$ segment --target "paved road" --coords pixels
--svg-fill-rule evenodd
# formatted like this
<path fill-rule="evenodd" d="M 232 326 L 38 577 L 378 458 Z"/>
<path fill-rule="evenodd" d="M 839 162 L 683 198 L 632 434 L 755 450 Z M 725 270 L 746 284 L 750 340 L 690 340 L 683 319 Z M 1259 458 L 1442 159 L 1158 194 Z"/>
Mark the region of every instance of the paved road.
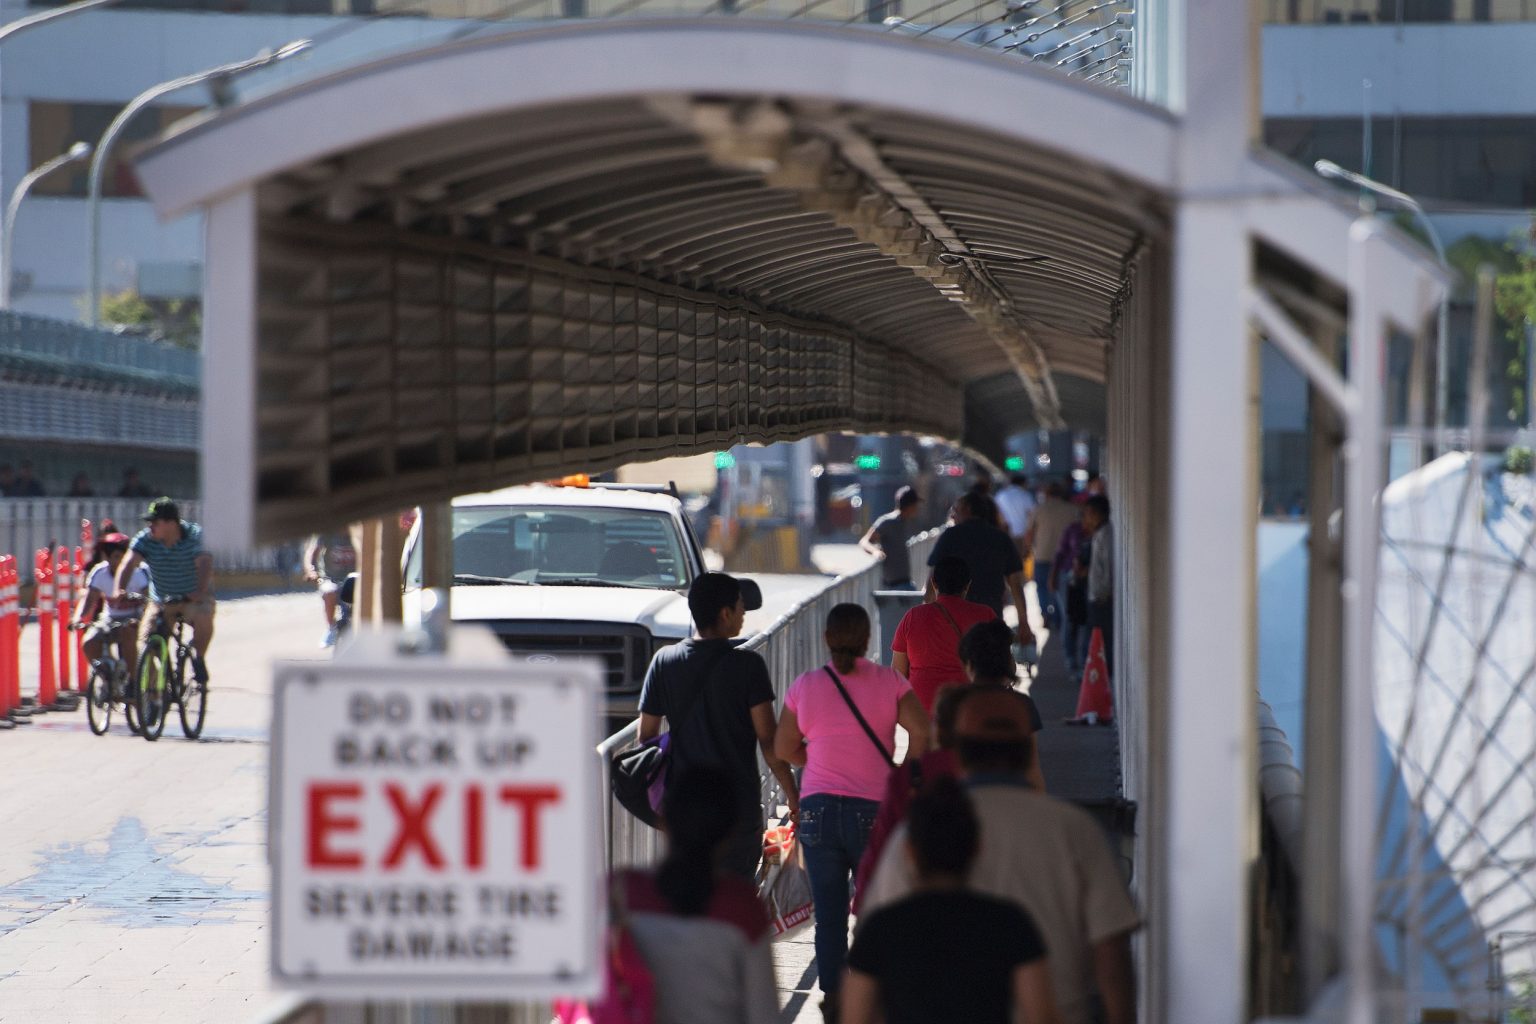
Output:
<path fill-rule="evenodd" d="M 271 661 L 275 658 L 317 658 L 321 622 L 317 600 L 311 593 L 226 600 L 220 605 L 207 729 L 201 742 L 185 741 L 174 719 L 155 745 L 130 735 L 119 719 L 103 738 L 90 735 L 83 712 L 40 716 L 33 725 L 0 734 L 0 1022 L 35 1024 L 247 1021 L 277 998 L 268 983 L 267 910 L 268 873 L 264 845 Z M 808 935 L 777 950 L 789 1019 L 819 1020 L 814 999 L 794 998 L 795 988 L 804 988 L 811 955 Z M 762 576 L 767 606 L 748 621 L 758 629 L 827 583 L 824 577 Z"/>
<path fill-rule="evenodd" d="M 119 720 L 103 738 L 90 735 L 83 712 L 43 716 L 32 725 L 0 736 L 0 1022 L 243 1021 L 271 999 L 267 978 L 264 824 L 271 658 L 316 656 L 319 616 L 314 596 L 306 594 L 223 602 L 211 666 L 215 674 L 204 740 L 189 744 L 173 720 L 157 744 L 130 735 Z"/>

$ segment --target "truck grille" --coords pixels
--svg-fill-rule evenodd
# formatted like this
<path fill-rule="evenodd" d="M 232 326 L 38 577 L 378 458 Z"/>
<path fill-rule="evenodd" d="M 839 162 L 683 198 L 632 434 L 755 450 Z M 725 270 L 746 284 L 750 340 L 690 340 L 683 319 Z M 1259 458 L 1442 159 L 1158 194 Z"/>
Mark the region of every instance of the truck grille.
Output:
<path fill-rule="evenodd" d="M 547 655 L 591 658 L 604 668 L 607 691 L 611 693 L 639 693 L 650 660 L 651 636 L 643 627 L 622 627 L 607 623 L 533 622 L 489 621 L 482 623 L 492 629 L 511 653 L 520 661 L 531 655 Z"/>

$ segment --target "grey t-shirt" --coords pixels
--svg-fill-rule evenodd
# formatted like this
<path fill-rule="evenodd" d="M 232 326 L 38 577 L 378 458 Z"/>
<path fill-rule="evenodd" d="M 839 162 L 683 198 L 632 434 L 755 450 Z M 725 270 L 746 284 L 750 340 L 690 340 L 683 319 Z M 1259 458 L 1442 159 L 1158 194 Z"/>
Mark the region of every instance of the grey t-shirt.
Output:
<path fill-rule="evenodd" d="M 892 511 L 876 520 L 873 526 L 875 538 L 884 553 L 882 583 L 894 583 L 911 582 L 912 574 L 909 551 L 907 544 L 912 535 L 911 525 L 908 520 L 903 519 L 899 511 Z"/>

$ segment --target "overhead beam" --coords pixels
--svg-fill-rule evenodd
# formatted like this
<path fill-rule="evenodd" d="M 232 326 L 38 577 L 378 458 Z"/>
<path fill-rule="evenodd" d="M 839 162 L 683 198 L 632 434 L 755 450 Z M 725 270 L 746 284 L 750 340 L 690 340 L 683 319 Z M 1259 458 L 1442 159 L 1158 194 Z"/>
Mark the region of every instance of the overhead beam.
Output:
<path fill-rule="evenodd" d="M 658 99 L 652 108 L 698 133 L 712 162 L 725 169 L 758 172 L 768 186 L 793 192 L 805 209 L 829 214 L 833 221 L 926 281 L 974 320 L 1009 358 L 1041 425 L 1055 430 L 1065 426 L 1048 353 L 1022 321 L 1007 292 L 992 280 L 985 264 L 916 189 L 882 159 L 876 146 L 845 118 L 828 112 L 792 115 L 777 103 Z"/>

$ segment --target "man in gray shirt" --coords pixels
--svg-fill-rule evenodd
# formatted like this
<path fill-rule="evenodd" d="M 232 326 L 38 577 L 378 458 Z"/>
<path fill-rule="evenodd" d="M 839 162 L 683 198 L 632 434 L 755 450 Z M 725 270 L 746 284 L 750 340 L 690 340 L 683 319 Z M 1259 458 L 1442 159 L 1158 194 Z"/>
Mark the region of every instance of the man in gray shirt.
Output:
<path fill-rule="evenodd" d="M 877 519 L 860 542 L 860 547 L 871 554 L 883 555 L 881 588 L 887 590 L 915 590 L 912 574 L 908 544 L 916 529 L 916 520 L 921 508 L 921 499 L 912 486 L 903 486 L 895 493 L 896 509 Z"/>

